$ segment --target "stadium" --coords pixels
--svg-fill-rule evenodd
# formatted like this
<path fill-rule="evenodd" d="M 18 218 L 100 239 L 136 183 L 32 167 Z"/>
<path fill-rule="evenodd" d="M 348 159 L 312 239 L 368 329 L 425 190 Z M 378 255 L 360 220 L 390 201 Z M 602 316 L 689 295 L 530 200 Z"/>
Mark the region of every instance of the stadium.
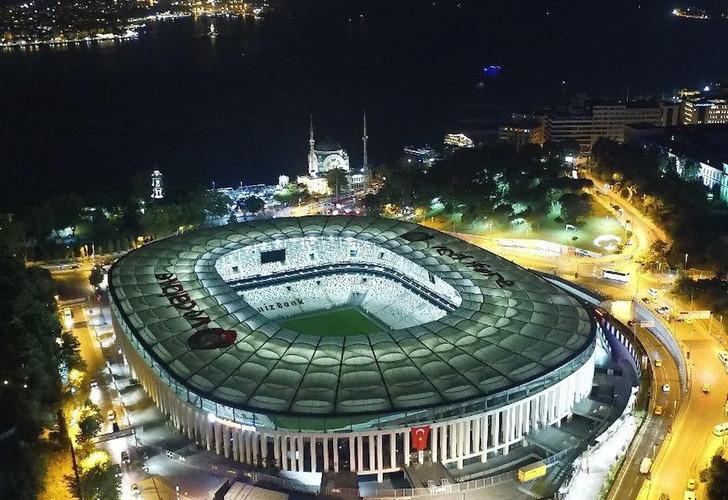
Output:
<path fill-rule="evenodd" d="M 534 274 L 498 256 L 449 235 L 411 223 L 374 217 L 315 216 L 261 220 L 201 230 L 151 243 L 119 259 L 108 273 L 114 329 L 132 372 L 177 429 L 206 448 L 236 461 L 298 472 L 350 472 L 382 478 L 413 463 L 438 463 L 453 469 L 506 454 L 536 429 L 560 424 L 591 391 L 598 326 L 590 311 L 569 295 Z"/>

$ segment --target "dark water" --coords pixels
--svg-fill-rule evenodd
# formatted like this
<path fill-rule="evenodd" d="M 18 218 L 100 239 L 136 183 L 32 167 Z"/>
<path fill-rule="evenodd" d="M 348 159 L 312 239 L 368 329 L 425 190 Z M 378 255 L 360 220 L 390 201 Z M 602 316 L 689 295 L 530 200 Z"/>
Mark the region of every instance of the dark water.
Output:
<path fill-rule="evenodd" d="M 661 93 L 728 74 L 728 24 L 680 20 L 669 15 L 673 5 L 664 0 L 646 3 L 615 1 L 541 2 L 520 0 L 497 3 L 487 1 L 431 4 L 404 0 L 400 2 L 367 2 L 358 7 L 320 7 L 315 10 L 293 9 L 261 21 L 214 19 L 220 36 L 214 40 L 205 37 L 210 19 L 185 19 L 154 24 L 136 41 L 86 47 L 0 52 L 0 166 L 4 207 L 65 189 L 103 193 L 124 190 L 133 174 L 156 166 L 164 171 L 170 183 L 217 181 L 217 185 L 274 181 L 279 172 L 305 172 L 309 113 L 313 113 L 318 138 L 329 136 L 345 144 L 356 166 L 361 162 L 361 110 L 367 108 L 372 162 L 391 160 L 405 143 L 439 143 L 445 129 L 482 126 L 470 119 L 491 118 L 512 108 L 526 109 L 582 92 L 597 96 L 623 96 L 628 85 L 631 95 Z M 502 75 L 478 89 L 482 66 L 490 64 L 503 65 Z"/>

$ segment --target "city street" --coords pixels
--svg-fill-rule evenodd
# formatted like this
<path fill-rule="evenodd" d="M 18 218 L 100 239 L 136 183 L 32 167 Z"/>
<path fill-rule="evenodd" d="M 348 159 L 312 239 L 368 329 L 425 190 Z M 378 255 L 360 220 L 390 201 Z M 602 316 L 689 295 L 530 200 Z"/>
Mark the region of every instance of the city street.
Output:
<path fill-rule="evenodd" d="M 696 320 L 691 323 L 677 322 L 667 323 L 667 318 L 655 313 L 669 329 L 685 353 L 689 352 L 688 369 L 691 385 L 686 390 L 683 404 L 679 405 L 680 385 L 675 362 L 656 338 L 647 329 L 638 328 L 637 335 L 650 354 L 651 360 L 662 359 L 662 367 L 656 368 L 648 416 L 632 447 L 633 453 L 627 458 L 610 494 L 613 499 L 641 498 L 658 499 L 663 492 L 680 499 L 690 478 L 698 479 L 700 470 L 706 466 L 717 448 L 724 441 L 712 435 L 713 426 L 728 420 L 724 407 L 728 390 L 728 374 L 716 354 L 726 343 L 722 322 L 712 319 L 710 329 L 706 320 Z M 596 198 L 619 217 L 612 205 L 619 205 L 634 234 L 634 244 L 625 248 L 625 254 L 595 258 L 572 255 L 565 258 L 501 246 L 491 237 L 458 233 L 457 236 L 529 268 L 557 275 L 615 299 L 639 301 L 651 309 L 665 305 L 673 312 L 693 310 L 691 305 L 680 302 L 669 294 L 675 276 L 663 274 L 659 275 L 642 272 L 637 261 L 657 238 L 669 241 L 667 234 L 614 193 L 608 190 Z M 606 268 L 631 273 L 629 284 L 601 279 L 601 271 Z M 649 479 L 638 471 L 641 458 L 657 456 Z M 619 317 L 624 323 L 633 318 L 631 310 Z M 656 289 L 657 298 L 648 297 L 647 288 Z M 662 415 L 654 415 L 655 404 L 662 406 Z M 662 385 L 670 383 L 670 393 L 662 392 Z M 710 393 L 703 393 L 703 384 L 710 384 Z M 657 451 L 664 441 L 664 447 Z"/>

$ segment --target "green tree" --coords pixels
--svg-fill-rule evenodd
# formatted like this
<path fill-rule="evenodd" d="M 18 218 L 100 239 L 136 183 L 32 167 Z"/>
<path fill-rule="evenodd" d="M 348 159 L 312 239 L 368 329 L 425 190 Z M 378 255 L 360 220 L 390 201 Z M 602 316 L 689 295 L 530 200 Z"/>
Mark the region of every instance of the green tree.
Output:
<path fill-rule="evenodd" d="M 690 183 L 699 179 L 700 167 L 699 163 L 691 159 L 689 159 L 684 162 L 681 177 Z"/>
<path fill-rule="evenodd" d="M 348 176 L 345 170 L 339 168 L 335 168 L 326 172 L 327 185 L 331 194 L 335 197 L 340 196 L 348 191 Z"/>
<path fill-rule="evenodd" d="M 55 288 L 49 272 L 41 268 L 26 268 L 21 259 L 0 255 L 0 366 L 3 372 L 3 379 L 8 381 L 0 391 L 0 428 L 13 431 L 3 442 L 4 453 L 0 453 L 0 498 L 36 498 L 39 479 L 43 477 L 44 457 L 39 437 L 48 416 L 60 399 L 61 394 L 55 338 L 59 335 L 61 330 L 56 311 L 54 298 Z"/>
<path fill-rule="evenodd" d="M 54 215 L 54 228 L 57 233 L 66 228 L 70 228 L 74 236 L 78 222 L 79 223 L 83 207 L 83 200 L 77 195 L 73 193 L 69 193 L 56 197 L 49 202 Z"/>
<path fill-rule="evenodd" d="M 33 239 L 39 243 L 46 239 L 51 233 L 55 227 L 54 212 L 48 204 L 30 208 L 22 217 L 26 227 L 27 237 Z"/>
<path fill-rule="evenodd" d="M 712 458 L 710 466 L 708 470 L 708 497 L 712 500 L 723 500 L 728 498 L 728 461 L 721 456 L 716 455 Z"/>
<path fill-rule="evenodd" d="M 260 198 L 256 196 L 249 196 L 242 201 L 241 206 L 242 210 L 247 213 L 250 213 L 254 215 L 261 211 L 265 205 L 264 201 Z"/>
<path fill-rule="evenodd" d="M 561 204 L 561 214 L 564 220 L 572 224 L 576 224 L 578 218 L 587 216 L 589 214 L 591 207 L 590 195 L 586 193 L 576 194 L 578 193 L 566 193 L 560 197 L 559 201 Z"/>
<path fill-rule="evenodd" d="M 89 400 L 87 400 L 81 409 L 81 413 L 78 424 L 80 431 L 76 438 L 77 442 L 82 445 L 84 445 L 92 438 L 96 436 L 101 429 L 101 425 L 103 421 L 99 407 Z"/>
<path fill-rule="evenodd" d="M 284 188 L 275 193 L 274 198 L 278 201 L 285 204 L 304 202 L 311 198 L 307 188 L 304 184 L 288 183 Z"/>
<path fill-rule="evenodd" d="M 105 272 L 102 266 L 97 265 L 92 268 L 89 277 L 89 282 L 94 288 L 98 288 L 103 281 L 105 276 Z"/>
<path fill-rule="evenodd" d="M 213 191 L 207 190 L 202 196 L 202 200 L 203 208 L 208 217 L 219 218 L 227 217 L 230 213 L 230 208 L 231 202 L 230 197 L 217 191 Z"/>
<path fill-rule="evenodd" d="M 61 363 L 69 370 L 74 369 L 82 371 L 86 369 L 86 364 L 80 352 L 80 343 L 79 341 L 72 332 L 64 331 L 59 334 L 59 340 L 56 344 L 56 356 Z"/>
<path fill-rule="evenodd" d="M 121 470 L 119 465 L 109 462 L 96 465 L 83 472 L 80 479 L 80 489 L 84 499 L 105 500 L 118 500 L 120 496 L 119 492 L 121 484 Z"/>

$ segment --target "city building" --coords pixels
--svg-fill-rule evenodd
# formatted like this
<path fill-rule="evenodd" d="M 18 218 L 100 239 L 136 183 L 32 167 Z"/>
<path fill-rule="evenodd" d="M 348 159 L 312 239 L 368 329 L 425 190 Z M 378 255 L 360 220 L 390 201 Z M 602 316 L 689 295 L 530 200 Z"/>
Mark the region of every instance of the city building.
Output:
<path fill-rule="evenodd" d="M 592 115 L 585 112 L 571 112 L 561 113 L 555 112 L 547 115 L 545 120 L 544 135 L 546 141 L 555 142 L 561 142 L 572 141 L 578 144 L 582 152 L 589 152 L 593 141 L 592 124 Z"/>
<path fill-rule="evenodd" d="M 706 125 L 694 125 L 669 128 L 650 128 L 645 125 L 636 124 L 628 128 L 627 136 L 630 142 L 644 147 L 658 150 L 674 161 L 676 173 L 686 180 L 699 180 L 711 194 L 718 196 L 721 201 L 728 204 L 728 124 Z"/>
<path fill-rule="evenodd" d="M 522 121 L 514 121 L 500 127 L 499 130 L 499 140 L 513 144 L 518 149 L 526 144 L 543 144 L 544 140 L 544 128 L 543 124 L 536 121 L 528 120 Z"/>
<path fill-rule="evenodd" d="M 728 97 L 709 97 L 701 96 L 699 97 L 691 97 L 684 99 L 682 107 L 682 124 L 686 125 L 705 124 L 717 124 L 728 123 Z"/>
<path fill-rule="evenodd" d="M 285 472 L 347 472 L 379 479 L 418 463 L 455 469 L 482 464 L 526 445 L 530 432 L 571 420 L 575 405 L 591 394 L 597 346 L 606 342 L 593 314 L 570 295 L 531 272 L 485 250 L 448 235 L 407 222 L 372 217 L 316 216 L 262 220 L 201 230 L 153 242 L 120 258 L 109 272 L 113 326 L 129 369 L 180 432 L 215 453 L 253 466 L 273 463 Z M 333 321 L 332 311 L 357 316 L 357 323 Z"/>
<path fill-rule="evenodd" d="M 680 123 L 683 125 L 712 124 L 719 124 L 728 123 L 728 83 L 724 82 L 717 82 L 700 89 L 683 89 L 679 91 L 677 97 L 673 100 L 680 103 Z"/>
<path fill-rule="evenodd" d="M 594 143 L 600 138 L 605 138 L 620 143 L 626 142 L 626 129 L 635 123 L 645 126 L 664 127 L 678 124 L 679 104 L 667 101 L 594 101 L 581 108 L 552 112 L 546 117 L 545 126 L 545 139 L 552 142 L 575 141 L 584 153 L 588 153 Z"/>
<path fill-rule="evenodd" d="M 408 164 L 416 166 L 424 170 L 428 170 L 435 166 L 437 162 L 442 159 L 442 155 L 436 150 L 428 145 L 422 146 L 407 146 L 403 148 L 403 158 Z"/>
<path fill-rule="evenodd" d="M 625 103 L 619 102 L 610 102 L 592 103 L 591 109 L 592 113 L 592 143 L 601 138 L 606 138 L 620 143 L 624 143 L 624 127 L 632 123 L 649 123 L 659 126 L 663 126 L 663 109 L 659 102 L 647 101 L 630 101 Z"/>
<path fill-rule="evenodd" d="M 475 146 L 474 142 L 470 137 L 463 133 L 448 133 L 444 135 L 444 146 L 448 149 L 468 148 L 472 148 Z"/>

